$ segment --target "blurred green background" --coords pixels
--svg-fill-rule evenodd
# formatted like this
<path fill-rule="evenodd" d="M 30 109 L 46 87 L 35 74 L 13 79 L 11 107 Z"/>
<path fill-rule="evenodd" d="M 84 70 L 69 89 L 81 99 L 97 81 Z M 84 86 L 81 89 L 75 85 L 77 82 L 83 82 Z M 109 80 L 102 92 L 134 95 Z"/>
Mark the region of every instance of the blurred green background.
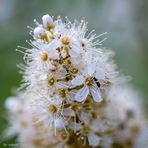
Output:
<path fill-rule="evenodd" d="M 71 20 L 76 19 L 81 20 L 84 16 L 89 23 L 88 26 L 89 30 L 95 29 L 97 34 L 99 34 L 108 31 L 108 40 L 104 42 L 104 46 L 112 48 L 116 53 L 115 60 L 124 74 L 132 76 L 132 83 L 143 95 L 143 99 L 142 97 L 146 109 L 148 106 L 148 62 L 148 0 L 33 0 L 35 1 L 27 0 L 0 0 L 0 114 L 0 132 L 6 127 L 6 120 L 4 120 L 5 114 L 4 105 L 5 98 L 13 94 L 13 92 L 20 84 L 21 76 L 18 72 L 16 65 L 23 61 L 22 58 L 23 55 L 15 51 L 17 45 L 28 47 L 27 43 L 25 41 L 26 39 L 30 39 L 29 32 L 26 25 L 34 26 L 33 19 L 36 18 L 40 23 L 42 15 L 49 13 L 51 15 L 57 16 L 59 15 L 63 17 L 68 16 Z"/>

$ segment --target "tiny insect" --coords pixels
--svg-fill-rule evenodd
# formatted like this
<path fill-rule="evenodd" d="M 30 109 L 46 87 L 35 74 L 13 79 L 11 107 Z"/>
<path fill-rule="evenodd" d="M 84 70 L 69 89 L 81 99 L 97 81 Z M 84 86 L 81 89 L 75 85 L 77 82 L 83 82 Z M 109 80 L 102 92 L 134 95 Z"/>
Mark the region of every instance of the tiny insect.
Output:
<path fill-rule="evenodd" d="M 100 89 L 101 85 L 97 79 L 98 78 L 94 77 L 93 78 L 95 82 Z"/>

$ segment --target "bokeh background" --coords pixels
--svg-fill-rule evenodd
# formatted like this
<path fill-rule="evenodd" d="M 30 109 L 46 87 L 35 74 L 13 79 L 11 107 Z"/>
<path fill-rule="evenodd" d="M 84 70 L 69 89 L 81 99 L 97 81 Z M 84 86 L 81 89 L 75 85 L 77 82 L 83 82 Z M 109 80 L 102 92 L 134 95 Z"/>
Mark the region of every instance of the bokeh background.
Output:
<path fill-rule="evenodd" d="M 104 46 L 112 48 L 116 52 L 115 61 L 120 66 L 120 71 L 126 75 L 132 76 L 132 84 L 137 90 L 141 92 L 142 96 L 141 100 L 142 100 L 144 105 L 147 110 L 148 106 L 148 0 L 33 0 L 0 0 L 0 136 L 2 140 L 2 131 L 6 128 L 7 124 L 5 119 L 6 115 L 4 107 L 4 102 L 7 97 L 14 94 L 17 87 L 19 87 L 21 79 L 21 75 L 18 73 L 18 69 L 16 65 L 22 62 L 23 55 L 15 51 L 17 45 L 28 47 L 27 43 L 25 41 L 26 39 L 30 39 L 29 32 L 26 25 L 34 26 L 33 19 L 36 18 L 40 23 L 42 15 L 49 13 L 51 15 L 57 16 L 59 15 L 63 17 L 68 16 L 71 20 L 75 19 L 81 20 L 84 16 L 89 23 L 88 26 L 89 30 L 95 29 L 97 34 L 99 34 L 108 31 L 108 40 L 104 42 Z M 9 140 L 4 142 L 10 142 Z M 5 145 L 1 145 L 2 148 Z"/>

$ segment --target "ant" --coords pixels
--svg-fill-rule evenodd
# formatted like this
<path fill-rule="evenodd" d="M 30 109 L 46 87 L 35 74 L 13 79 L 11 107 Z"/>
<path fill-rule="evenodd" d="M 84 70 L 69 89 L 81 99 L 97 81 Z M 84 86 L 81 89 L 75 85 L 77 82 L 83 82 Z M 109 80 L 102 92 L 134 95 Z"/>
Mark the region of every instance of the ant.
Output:
<path fill-rule="evenodd" d="M 97 79 L 98 78 L 94 77 L 93 78 L 95 82 L 100 89 L 101 85 Z"/>

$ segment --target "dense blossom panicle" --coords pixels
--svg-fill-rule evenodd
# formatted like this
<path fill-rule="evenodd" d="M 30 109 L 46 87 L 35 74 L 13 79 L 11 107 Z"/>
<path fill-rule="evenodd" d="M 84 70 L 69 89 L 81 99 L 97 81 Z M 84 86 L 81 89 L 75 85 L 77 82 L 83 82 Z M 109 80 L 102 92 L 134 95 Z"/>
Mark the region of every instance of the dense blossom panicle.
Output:
<path fill-rule="evenodd" d="M 26 49 L 24 57 L 26 65 L 24 66 L 20 66 L 23 71 L 23 90 L 15 97 L 10 97 L 7 99 L 5 104 L 10 114 L 10 126 L 6 132 L 6 136 L 18 135 L 18 141 L 21 147 L 38 148 L 59 148 L 90 147 L 113 148 L 120 147 L 137 148 L 141 142 L 140 138 L 146 131 L 143 114 L 140 109 L 138 101 L 131 99 L 136 99 L 136 95 L 129 89 L 116 84 L 120 82 L 120 76 L 116 70 L 116 66 L 112 60 L 113 52 L 104 48 L 101 48 L 102 43 L 106 38 L 101 37 L 107 33 L 101 34 L 97 36 L 93 31 L 89 33 L 87 31 L 87 24 L 83 19 L 81 22 L 75 21 L 73 23 L 66 18 L 64 22 L 59 16 L 55 21 L 50 15 L 47 14 L 42 17 L 42 22 L 41 24 L 35 21 L 37 26 L 31 30 L 33 41 L 27 42 L 31 45 L 31 49 Z"/>

